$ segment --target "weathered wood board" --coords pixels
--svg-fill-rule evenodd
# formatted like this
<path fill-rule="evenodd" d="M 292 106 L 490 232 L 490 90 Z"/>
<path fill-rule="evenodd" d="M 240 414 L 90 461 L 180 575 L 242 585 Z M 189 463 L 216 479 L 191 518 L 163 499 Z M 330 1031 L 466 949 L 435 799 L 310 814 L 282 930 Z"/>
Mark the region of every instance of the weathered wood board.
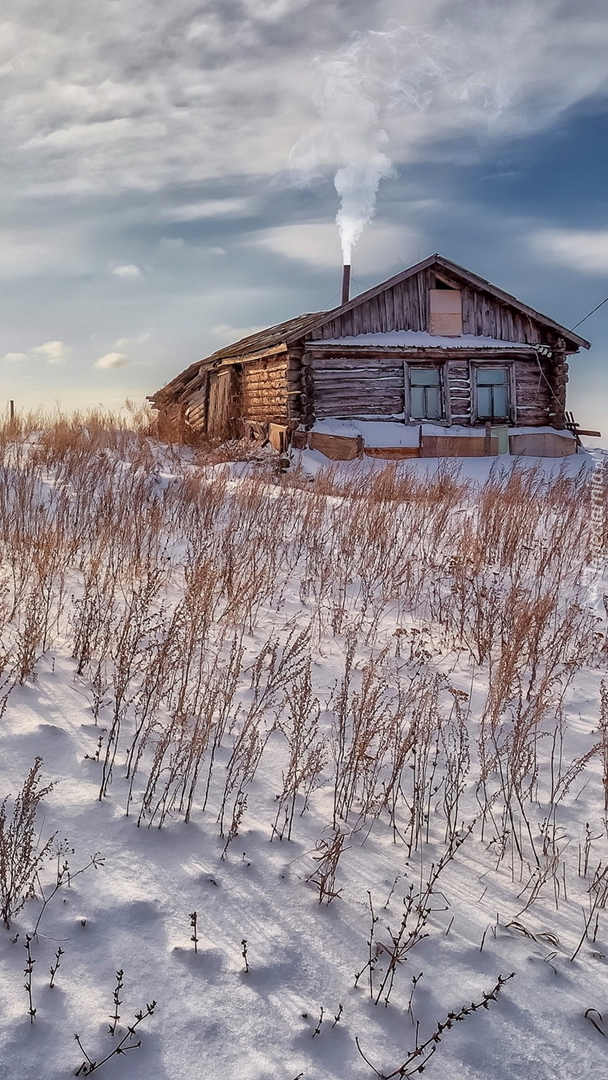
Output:
<path fill-rule="evenodd" d="M 568 436 L 564 436 L 551 432 L 532 432 L 509 436 L 509 446 L 511 455 L 527 455 L 539 457 L 559 457 L 568 456 L 576 452 L 577 448 L 576 440 Z"/>
<path fill-rule="evenodd" d="M 353 438 L 329 435 L 319 432 L 311 432 L 309 436 L 308 448 L 317 450 L 332 460 L 340 460 L 344 461 L 353 460 L 362 456 L 363 450 L 363 437 Z"/>
<path fill-rule="evenodd" d="M 233 411 L 232 375 L 231 368 L 217 373 L 213 373 L 210 378 L 206 433 L 210 438 L 219 438 L 224 437 L 229 428 L 230 421 Z"/>
<path fill-rule="evenodd" d="M 287 447 L 288 430 L 286 426 L 273 423 L 269 423 L 268 428 L 268 441 L 272 447 L 280 453 L 284 453 Z"/>
<path fill-rule="evenodd" d="M 481 457 L 486 456 L 485 443 L 485 438 L 477 436 L 445 436 L 423 435 L 421 457 L 426 458 L 433 457 Z M 492 436 L 491 443 L 491 451 L 489 456 L 496 456 L 498 452 L 498 439 Z"/>
<path fill-rule="evenodd" d="M 372 458 L 392 461 L 419 458 L 421 455 L 420 447 L 387 447 L 383 448 L 371 447 L 365 447 L 364 450 L 365 455 Z"/>
<path fill-rule="evenodd" d="M 383 290 L 357 306 L 336 315 L 309 334 L 319 339 L 339 338 L 365 333 L 384 333 L 394 330 L 428 331 L 430 327 L 430 295 L 435 286 L 436 275 L 431 267 L 424 267 L 417 273 Z M 542 329 L 532 318 L 493 295 L 491 291 L 473 287 L 455 277 L 451 283 L 461 293 L 462 307 L 462 333 L 535 345 L 543 342 Z M 447 281 L 450 275 L 443 270 L 442 277 Z"/>

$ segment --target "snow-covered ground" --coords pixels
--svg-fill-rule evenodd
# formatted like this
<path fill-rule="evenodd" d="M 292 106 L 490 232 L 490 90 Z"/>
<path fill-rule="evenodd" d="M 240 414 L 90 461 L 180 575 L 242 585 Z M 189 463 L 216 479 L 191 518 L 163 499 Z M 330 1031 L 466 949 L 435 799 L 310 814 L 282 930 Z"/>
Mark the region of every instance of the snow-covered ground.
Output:
<path fill-rule="evenodd" d="M 410 1075 L 427 1056 L 407 1058 L 445 1019 L 514 973 L 497 997 L 444 1030 L 424 1071 L 443 1080 L 603 1077 L 608 1067 L 608 853 L 605 800 L 608 777 L 608 700 L 601 686 L 608 656 L 604 573 L 607 491 L 587 454 L 562 463 L 415 462 L 322 469 L 311 451 L 284 477 L 266 463 L 207 464 L 191 452 L 170 453 L 146 440 L 88 445 L 86 435 L 60 447 L 51 436 L 4 444 L 0 481 L 0 552 L 3 566 L 1 696 L 8 696 L 0 724 L 0 798 L 8 795 L 5 838 L 15 797 L 38 755 L 43 759 L 39 786 L 55 785 L 40 801 L 36 823 L 38 847 L 54 836 L 29 898 L 1 932 L 0 1074 L 10 1079 L 55 1080 L 75 1074 L 86 1057 L 97 1063 L 118 1045 L 139 1010 L 158 1004 L 98 1073 L 127 1080 L 345 1080 Z M 29 1014 L 26 936 L 30 942 L 33 1023 Z M 125 972 L 114 1034 L 116 971 Z M 52 989 L 50 969 L 58 948 L 63 949 Z"/>

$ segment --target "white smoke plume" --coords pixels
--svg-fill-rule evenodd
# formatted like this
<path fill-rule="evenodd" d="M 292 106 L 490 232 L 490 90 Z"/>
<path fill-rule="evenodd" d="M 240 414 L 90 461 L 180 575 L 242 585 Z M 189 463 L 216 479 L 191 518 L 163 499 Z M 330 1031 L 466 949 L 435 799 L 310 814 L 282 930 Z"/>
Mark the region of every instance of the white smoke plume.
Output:
<path fill-rule="evenodd" d="M 321 117 L 319 126 L 298 141 L 289 158 L 294 181 L 304 184 L 326 173 L 328 167 L 337 167 L 333 180 L 341 202 L 336 219 L 340 232 L 344 262 L 350 263 L 352 249 L 374 213 L 380 180 L 397 175 L 386 150 L 388 142 L 394 143 L 401 160 L 413 159 L 420 144 L 472 135 L 480 142 L 490 134 L 511 133 L 525 126 L 524 87 L 529 101 L 534 95 L 534 62 L 543 44 L 543 8 L 527 0 L 504 6 L 485 0 L 469 3 L 456 6 L 458 21 L 440 20 L 432 29 L 399 25 L 388 26 L 384 31 L 360 34 L 335 55 L 318 57 L 314 64 L 316 83 L 314 100 Z"/>
<path fill-rule="evenodd" d="M 345 263 L 350 263 L 352 249 L 375 211 L 376 197 L 381 179 L 396 175 L 392 163 L 381 148 L 388 142 L 388 135 L 379 125 L 380 106 L 373 96 L 373 81 L 366 77 L 369 44 L 367 39 L 361 38 L 339 55 L 330 59 L 317 61 L 316 66 L 319 78 L 316 103 L 321 113 L 327 142 L 324 149 L 335 156 L 340 166 L 335 175 L 334 183 L 341 201 L 336 220 L 339 227 Z M 310 148 L 315 154 L 314 137 Z"/>

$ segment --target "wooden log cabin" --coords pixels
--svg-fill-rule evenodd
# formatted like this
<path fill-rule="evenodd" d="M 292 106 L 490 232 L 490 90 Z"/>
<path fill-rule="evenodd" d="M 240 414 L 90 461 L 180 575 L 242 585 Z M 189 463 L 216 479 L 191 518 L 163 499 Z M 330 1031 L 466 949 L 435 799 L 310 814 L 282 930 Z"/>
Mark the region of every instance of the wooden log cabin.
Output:
<path fill-rule="evenodd" d="M 181 426 L 191 438 L 222 439 L 241 437 L 269 440 L 280 451 L 290 445 L 316 448 L 332 458 L 347 459 L 366 453 L 376 457 L 473 456 L 502 453 L 562 456 L 576 451 L 577 442 L 566 423 L 567 356 L 590 347 L 586 340 L 464 268 L 436 254 L 331 310 L 304 315 L 250 336 L 191 365 L 150 398 L 162 421 Z"/>

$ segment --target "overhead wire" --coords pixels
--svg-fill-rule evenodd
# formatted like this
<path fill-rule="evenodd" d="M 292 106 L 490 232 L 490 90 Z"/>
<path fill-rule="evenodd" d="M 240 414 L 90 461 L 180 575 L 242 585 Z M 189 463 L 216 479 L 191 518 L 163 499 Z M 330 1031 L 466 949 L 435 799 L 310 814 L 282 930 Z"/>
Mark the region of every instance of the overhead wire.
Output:
<path fill-rule="evenodd" d="M 608 296 L 602 302 L 595 307 L 570 329 L 573 331 L 584 322 L 593 314 L 608 302 Z"/>

